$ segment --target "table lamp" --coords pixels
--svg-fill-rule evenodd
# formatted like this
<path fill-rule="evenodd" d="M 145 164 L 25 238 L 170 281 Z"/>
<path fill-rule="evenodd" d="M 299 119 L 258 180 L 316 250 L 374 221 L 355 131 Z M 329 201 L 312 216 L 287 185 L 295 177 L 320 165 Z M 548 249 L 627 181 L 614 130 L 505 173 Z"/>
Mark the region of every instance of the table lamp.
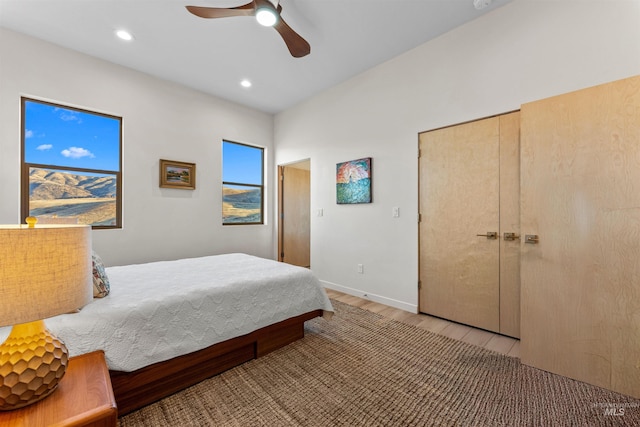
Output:
<path fill-rule="evenodd" d="M 54 391 L 65 372 L 68 361 L 68 352 L 65 345 L 48 331 L 42 319 L 65 313 L 75 312 L 92 300 L 91 227 L 86 225 L 35 225 L 36 219 L 29 216 L 27 225 L 0 225 L 0 326 L 13 326 L 9 336 L 0 347 L 0 410 L 12 410 L 32 404 L 44 398 Z"/>

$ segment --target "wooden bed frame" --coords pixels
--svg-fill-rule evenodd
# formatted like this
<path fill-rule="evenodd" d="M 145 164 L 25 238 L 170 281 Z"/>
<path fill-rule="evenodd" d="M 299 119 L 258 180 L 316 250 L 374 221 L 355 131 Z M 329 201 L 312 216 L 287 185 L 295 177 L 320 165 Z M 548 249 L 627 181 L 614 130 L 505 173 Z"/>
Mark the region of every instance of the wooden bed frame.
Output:
<path fill-rule="evenodd" d="M 265 327 L 246 335 L 234 338 L 211 346 L 201 350 L 148 366 L 132 372 L 109 371 L 118 410 L 118 416 L 124 415 L 140 408 L 248 361 L 262 356 L 304 337 L 304 322 L 322 315 L 323 310 L 315 310 Z"/>

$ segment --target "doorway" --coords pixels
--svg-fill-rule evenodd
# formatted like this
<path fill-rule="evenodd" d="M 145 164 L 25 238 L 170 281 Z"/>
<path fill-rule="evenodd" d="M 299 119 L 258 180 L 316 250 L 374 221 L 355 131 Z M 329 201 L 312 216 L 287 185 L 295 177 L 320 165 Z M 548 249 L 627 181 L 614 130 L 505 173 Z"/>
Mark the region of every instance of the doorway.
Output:
<path fill-rule="evenodd" d="M 278 218 L 279 229 L 278 238 L 278 260 L 290 264 L 310 268 L 310 159 L 278 166 L 278 181 L 279 185 L 278 198 L 279 213 Z"/>

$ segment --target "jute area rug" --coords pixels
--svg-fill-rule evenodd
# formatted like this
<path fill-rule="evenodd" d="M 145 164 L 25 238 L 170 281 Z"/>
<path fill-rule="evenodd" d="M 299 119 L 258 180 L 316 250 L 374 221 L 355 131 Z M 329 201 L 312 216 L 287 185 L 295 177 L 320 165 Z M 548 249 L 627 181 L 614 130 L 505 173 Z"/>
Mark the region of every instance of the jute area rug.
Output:
<path fill-rule="evenodd" d="M 640 426 L 640 401 L 593 386 L 522 365 L 517 358 L 508 357 L 392 320 L 356 307 L 333 301 L 336 313 L 332 320 L 316 319 L 308 322 L 305 338 L 273 353 L 235 368 L 119 419 L 119 427 L 160 426 L 506 426 Z"/>

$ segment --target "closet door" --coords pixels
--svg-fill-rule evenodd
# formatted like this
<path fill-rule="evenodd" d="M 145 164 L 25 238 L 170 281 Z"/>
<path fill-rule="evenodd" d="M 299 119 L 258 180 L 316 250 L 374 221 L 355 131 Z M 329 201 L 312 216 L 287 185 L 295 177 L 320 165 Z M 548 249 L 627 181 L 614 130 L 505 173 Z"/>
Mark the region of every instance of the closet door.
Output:
<path fill-rule="evenodd" d="M 499 116 L 500 122 L 500 234 L 502 238 L 500 245 L 500 333 L 505 335 L 520 338 L 520 229 L 520 111 Z M 511 233 L 519 237 L 505 238 L 505 233 Z"/>
<path fill-rule="evenodd" d="M 640 398 L 640 76 L 624 80 L 524 105 L 521 110 L 521 224 L 523 233 L 539 235 L 537 243 L 522 243 L 521 270 L 522 292 L 521 361 L 529 365 Z"/>
<path fill-rule="evenodd" d="M 421 282 L 420 301 L 420 311 L 492 331 L 499 331 L 500 318 L 499 309 L 500 243 L 499 234 L 499 172 L 500 168 L 499 117 L 494 117 L 420 134 L 420 278 Z M 496 233 L 496 238 L 487 237 L 487 233 Z"/>

